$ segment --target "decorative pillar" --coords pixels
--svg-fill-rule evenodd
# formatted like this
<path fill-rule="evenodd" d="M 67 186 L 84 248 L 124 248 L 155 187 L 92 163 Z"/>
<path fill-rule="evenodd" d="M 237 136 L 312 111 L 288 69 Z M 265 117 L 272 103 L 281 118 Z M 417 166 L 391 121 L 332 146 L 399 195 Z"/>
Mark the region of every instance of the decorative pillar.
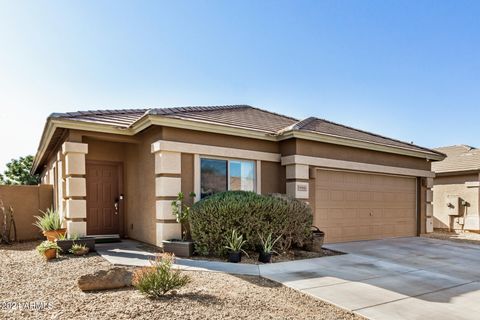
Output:
<path fill-rule="evenodd" d="M 426 178 L 426 233 L 430 233 L 433 232 L 433 203 L 432 205 L 433 199 L 433 178 Z"/>
<path fill-rule="evenodd" d="M 296 198 L 305 200 L 309 199 L 309 166 L 304 164 L 291 164 L 286 166 L 286 180 L 287 178 L 286 187 L 286 191 L 287 195 Z"/>
<path fill-rule="evenodd" d="M 176 152 L 164 151 L 160 150 L 156 144 L 152 144 L 152 151 L 155 155 L 155 184 L 156 206 L 156 246 L 163 247 L 162 240 L 181 239 L 181 225 L 177 223 L 172 211 L 171 202 L 177 198 L 179 192 L 181 192 L 181 152 Z"/>
<path fill-rule="evenodd" d="M 69 142 L 65 142 L 62 146 L 62 153 L 64 157 L 64 162 L 65 186 L 63 189 L 63 195 L 65 202 L 65 214 L 67 233 L 71 235 L 86 236 L 86 221 L 87 217 L 86 200 L 86 169 L 85 156 L 88 152 L 88 145 L 83 143 Z"/>

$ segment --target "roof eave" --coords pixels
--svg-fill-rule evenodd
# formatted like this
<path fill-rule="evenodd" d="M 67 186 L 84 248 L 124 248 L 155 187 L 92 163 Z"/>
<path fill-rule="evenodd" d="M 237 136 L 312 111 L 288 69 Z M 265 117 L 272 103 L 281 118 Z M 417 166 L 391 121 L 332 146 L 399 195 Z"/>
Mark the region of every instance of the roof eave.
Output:
<path fill-rule="evenodd" d="M 476 168 L 472 169 L 464 169 L 460 170 L 442 171 L 434 171 L 437 177 L 438 176 L 452 176 L 459 175 L 476 174 L 480 174 L 480 168 Z"/>
<path fill-rule="evenodd" d="M 279 140 L 284 140 L 294 138 L 316 141 L 353 147 L 370 150 L 385 152 L 421 158 L 425 158 L 426 160 L 439 161 L 445 159 L 446 156 L 431 152 L 414 150 L 410 149 L 367 141 L 332 135 L 316 132 L 314 132 L 291 130 L 282 133 L 279 137 Z"/>

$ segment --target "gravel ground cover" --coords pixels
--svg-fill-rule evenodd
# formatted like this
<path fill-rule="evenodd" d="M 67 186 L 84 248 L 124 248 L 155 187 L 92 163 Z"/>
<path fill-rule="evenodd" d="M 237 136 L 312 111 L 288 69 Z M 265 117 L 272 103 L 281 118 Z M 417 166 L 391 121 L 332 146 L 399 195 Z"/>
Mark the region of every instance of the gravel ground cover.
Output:
<path fill-rule="evenodd" d="M 132 288 L 100 292 L 84 293 L 76 287 L 77 277 L 102 269 L 111 268 L 110 264 L 94 253 L 84 257 L 65 257 L 52 262 L 45 262 L 34 249 L 37 243 L 30 242 L 8 246 L 0 246 L 0 319 L 190 319 L 363 319 L 358 316 L 331 305 L 259 277 L 234 276 L 220 273 L 185 271 L 192 277 L 192 282 L 182 289 L 174 296 L 168 296 L 159 300 L 150 300 Z"/>
<path fill-rule="evenodd" d="M 460 233 L 444 231 L 439 230 L 435 230 L 435 232 L 423 235 L 422 236 L 429 238 L 431 238 L 443 240 L 447 240 L 466 243 L 475 244 L 479 244 L 480 246 L 480 234 L 472 232 L 458 232 Z"/>

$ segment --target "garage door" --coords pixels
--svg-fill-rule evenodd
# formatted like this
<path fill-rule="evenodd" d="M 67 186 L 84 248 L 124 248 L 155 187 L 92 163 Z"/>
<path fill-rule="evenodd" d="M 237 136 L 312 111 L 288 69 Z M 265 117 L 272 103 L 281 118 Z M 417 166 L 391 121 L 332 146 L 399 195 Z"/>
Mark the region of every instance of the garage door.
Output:
<path fill-rule="evenodd" d="M 382 239 L 392 237 L 415 236 L 417 231 L 416 214 L 416 179 L 412 178 L 344 171 L 336 171 L 317 169 L 315 187 L 315 225 L 319 226 L 326 234 L 325 241 L 330 243 L 360 240 Z"/>

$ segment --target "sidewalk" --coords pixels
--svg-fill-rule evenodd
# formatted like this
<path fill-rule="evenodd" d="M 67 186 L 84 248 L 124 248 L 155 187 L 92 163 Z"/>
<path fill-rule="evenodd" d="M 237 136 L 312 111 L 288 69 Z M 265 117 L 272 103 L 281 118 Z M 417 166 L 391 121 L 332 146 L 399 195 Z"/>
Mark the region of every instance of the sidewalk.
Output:
<path fill-rule="evenodd" d="M 156 253 L 154 247 L 132 240 L 122 240 L 121 242 L 113 243 L 106 243 L 96 244 L 97 253 L 113 265 L 124 266 L 134 266 L 138 267 L 147 266 L 151 266 L 150 261 L 154 259 Z M 260 266 L 251 264 L 237 264 L 224 262 L 197 260 L 176 257 L 174 266 L 183 270 L 199 271 L 220 272 L 235 274 L 256 276 L 260 276 Z"/>

